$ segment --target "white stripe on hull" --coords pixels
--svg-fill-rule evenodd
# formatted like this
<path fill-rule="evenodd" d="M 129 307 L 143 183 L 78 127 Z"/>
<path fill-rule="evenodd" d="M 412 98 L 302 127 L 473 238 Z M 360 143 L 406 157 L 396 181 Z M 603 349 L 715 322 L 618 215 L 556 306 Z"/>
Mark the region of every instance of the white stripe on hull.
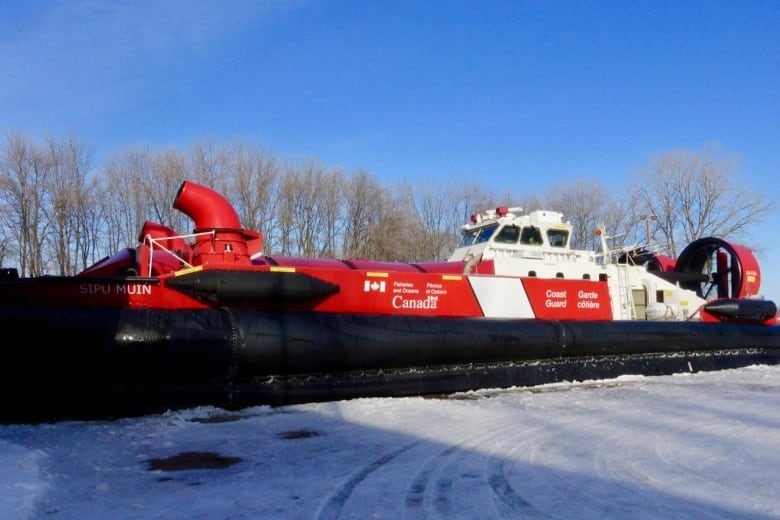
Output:
<path fill-rule="evenodd" d="M 485 316 L 497 318 L 534 318 L 534 313 L 520 278 L 485 277 L 469 276 L 468 279 Z"/>

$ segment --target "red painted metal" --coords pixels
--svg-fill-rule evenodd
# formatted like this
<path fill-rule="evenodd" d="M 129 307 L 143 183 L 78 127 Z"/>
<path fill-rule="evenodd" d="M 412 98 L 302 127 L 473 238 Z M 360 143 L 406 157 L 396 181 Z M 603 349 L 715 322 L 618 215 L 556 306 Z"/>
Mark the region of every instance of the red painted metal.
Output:
<path fill-rule="evenodd" d="M 139 234 L 138 239 L 140 243 L 146 242 L 148 237 L 160 242 L 161 245 L 170 250 L 181 250 L 185 248 L 185 243 L 176 231 L 169 227 L 161 224 L 150 221 L 146 221 L 143 226 Z M 161 249 L 160 244 L 155 244 L 155 249 Z"/>
<path fill-rule="evenodd" d="M 555 279 L 523 278 L 523 284 L 536 317 L 540 318 L 590 320 L 612 320 L 612 315 L 607 281 L 598 281 Z"/>
<path fill-rule="evenodd" d="M 750 248 L 736 244 L 730 244 L 738 259 L 742 272 L 741 283 L 733 297 L 746 297 L 758 295 L 760 290 L 761 282 L 761 274 L 758 262 Z"/>
<path fill-rule="evenodd" d="M 188 262 L 191 257 L 190 248 L 176 231 L 164 225 L 146 220 L 138 237 L 139 243 L 136 249 L 136 254 L 138 262 L 138 271 L 141 276 L 157 276 L 174 271 L 182 267 L 182 259 Z"/>
<path fill-rule="evenodd" d="M 188 215 L 195 223 L 195 233 L 197 234 L 193 248 L 193 264 L 249 265 L 253 256 L 259 253 L 262 247 L 262 233 L 243 229 L 238 216 L 231 204 L 220 194 L 206 187 L 190 181 L 184 181 L 174 201 L 173 207 Z"/>
<path fill-rule="evenodd" d="M 174 200 L 173 207 L 181 211 L 194 221 L 196 229 L 218 229 L 241 230 L 242 226 L 238 215 L 228 200 L 220 194 L 209 188 L 191 181 L 184 181 L 181 186 Z"/>
<path fill-rule="evenodd" d="M 136 258 L 131 249 L 124 249 L 112 256 L 104 258 L 78 274 L 77 277 L 98 277 L 117 276 L 124 272 L 126 273 L 128 269 L 136 269 Z"/>
<path fill-rule="evenodd" d="M 323 269 L 340 270 L 352 270 L 353 268 L 343 261 L 336 259 L 319 259 L 281 256 L 277 255 L 271 256 L 264 256 L 254 260 L 252 264 L 259 265 L 284 266 L 289 267 L 307 267 Z"/>
<path fill-rule="evenodd" d="M 653 271 L 666 272 L 670 272 L 674 271 L 675 267 L 675 259 L 666 255 L 660 255 L 660 254 L 652 257 L 648 266 L 648 270 Z"/>

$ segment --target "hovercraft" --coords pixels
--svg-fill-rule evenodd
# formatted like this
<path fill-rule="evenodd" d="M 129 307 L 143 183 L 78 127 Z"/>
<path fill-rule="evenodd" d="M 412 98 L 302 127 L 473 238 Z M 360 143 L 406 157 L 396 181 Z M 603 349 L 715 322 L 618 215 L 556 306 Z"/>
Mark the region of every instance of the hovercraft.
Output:
<path fill-rule="evenodd" d="M 7 337 L 0 376 L 3 419 L 128 415 L 198 405 L 233 408 L 259 404 L 277 405 L 368 396 L 423 395 L 614 377 L 624 374 L 658 375 L 780 363 L 780 330 L 775 303 L 759 297 L 761 273 L 751 249 L 711 237 L 692 242 L 675 261 L 638 247 L 608 249 L 605 229 L 600 229 L 601 252 L 571 249 L 571 227 L 560 212 L 501 207 L 475 214 L 463 228 L 462 239 L 446 261 L 414 263 L 297 258 L 263 254 L 263 233 L 243 228 L 235 210 L 222 195 L 202 185 L 185 180 L 172 205 L 194 221 L 193 233 L 182 235 L 159 223 L 145 222 L 136 245 L 100 261 L 75 276 L 19 277 L 15 268 L 0 269 L 0 323 Z"/>

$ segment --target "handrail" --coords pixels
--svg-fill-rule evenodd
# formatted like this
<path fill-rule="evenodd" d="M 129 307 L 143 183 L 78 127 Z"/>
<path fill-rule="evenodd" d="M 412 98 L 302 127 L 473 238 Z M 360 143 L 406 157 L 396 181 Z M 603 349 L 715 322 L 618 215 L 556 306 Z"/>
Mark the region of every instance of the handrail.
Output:
<path fill-rule="evenodd" d="M 152 273 L 153 258 L 156 245 L 157 246 L 178 260 L 180 263 L 189 268 L 194 266 L 173 251 L 164 246 L 161 242 L 169 240 L 184 239 L 208 235 L 216 236 L 216 230 L 209 230 L 211 231 L 172 236 L 167 236 L 158 238 L 154 238 L 149 234 L 145 235 L 143 243 L 145 244 L 149 241 L 149 247 L 150 251 L 149 258 L 149 267 L 148 272 Z"/>

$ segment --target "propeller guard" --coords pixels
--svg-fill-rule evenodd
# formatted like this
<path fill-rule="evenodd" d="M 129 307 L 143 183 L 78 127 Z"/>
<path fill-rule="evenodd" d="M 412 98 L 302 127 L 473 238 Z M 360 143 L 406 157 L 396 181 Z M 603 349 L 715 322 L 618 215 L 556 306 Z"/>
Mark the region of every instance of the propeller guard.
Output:
<path fill-rule="evenodd" d="M 707 282 L 689 281 L 679 283 L 682 287 L 695 291 L 701 297 L 708 300 L 719 298 L 741 298 L 759 295 L 761 277 L 758 263 L 751 249 L 713 237 L 707 237 L 696 240 L 687 246 L 678 257 L 675 266 L 675 272 L 704 274 L 710 278 Z"/>

